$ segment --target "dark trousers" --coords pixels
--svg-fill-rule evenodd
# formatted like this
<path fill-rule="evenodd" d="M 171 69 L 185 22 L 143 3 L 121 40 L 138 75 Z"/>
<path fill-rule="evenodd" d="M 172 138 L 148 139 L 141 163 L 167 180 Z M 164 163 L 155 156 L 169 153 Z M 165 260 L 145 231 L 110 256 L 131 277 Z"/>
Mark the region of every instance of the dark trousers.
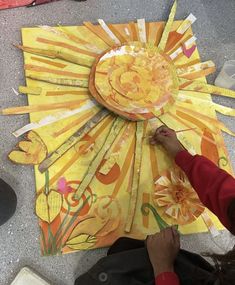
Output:
<path fill-rule="evenodd" d="M 140 285 L 144 284 L 151 285 L 155 284 L 153 272 L 152 268 L 144 242 L 142 241 L 126 238 L 119 238 L 110 248 L 106 257 L 103 258 L 86 273 L 81 276 L 75 281 L 75 285 L 100 285 L 104 284 L 121 285 Z M 208 262 L 198 255 L 184 250 L 180 250 L 175 263 L 175 271 L 178 275 L 180 280 L 180 284 L 183 285 L 201 284 L 210 285 L 215 284 L 216 277 L 213 275 L 214 269 Z"/>
<path fill-rule="evenodd" d="M 5 182 L 1 179 L 0 180 L 0 226 L 2 225 L 10 219 L 13 215 L 15 211 L 17 202 L 17 198 L 15 193 L 11 187 Z"/>

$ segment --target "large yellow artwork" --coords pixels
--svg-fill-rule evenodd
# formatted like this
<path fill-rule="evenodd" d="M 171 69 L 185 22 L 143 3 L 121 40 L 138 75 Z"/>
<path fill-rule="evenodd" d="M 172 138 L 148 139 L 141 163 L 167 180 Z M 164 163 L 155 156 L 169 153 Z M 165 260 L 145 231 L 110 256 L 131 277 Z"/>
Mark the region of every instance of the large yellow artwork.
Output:
<path fill-rule="evenodd" d="M 106 24 L 103 19 L 98 20 L 98 26 L 86 21 L 83 26 L 63 27 L 54 27 L 44 26 L 22 29 L 23 44 L 18 46 L 24 53 L 26 86 L 19 86 L 19 92 L 28 96 L 28 106 L 13 107 L 2 110 L 2 115 L 30 114 L 30 123 L 12 133 L 17 137 L 23 137 L 16 148 L 9 153 L 9 159 L 18 164 L 35 165 L 36 189 L 35 212 L 39 220 L 42 255 L 49 255 L 65 253 L 111 245 L 120 235 L 140 239 L 169 225 L 177 225 L 182 234 L 196 233 L 210 231 L 214 234 L 223 227 L 215 216 L 203 206 L 187 178 L 161 146 L 153 146 L 149 144 L 149 139 L 157 127 L 165 125 L 175 130 L 180 141 L 191 154 L 201 154 L 207 157 L 220 167 L 233 174 L 221 131 L 234 135 L 216 116 L 216 111 L 228 116 L 235 116 L 235 110 L 220 105 L 213 102 L 210 94 L 235 98 L 235 92 L 207 84 L 205 76 L 215 71 L 215 64 L 211 61 L 201 62 L 191 26 L 196 19 L 191 13 L 184 21 L 174 21 L 177 3 L 174 2 L 167 22 L 154 22 L 148 23 L 143 19 L 123 24 Z"/>

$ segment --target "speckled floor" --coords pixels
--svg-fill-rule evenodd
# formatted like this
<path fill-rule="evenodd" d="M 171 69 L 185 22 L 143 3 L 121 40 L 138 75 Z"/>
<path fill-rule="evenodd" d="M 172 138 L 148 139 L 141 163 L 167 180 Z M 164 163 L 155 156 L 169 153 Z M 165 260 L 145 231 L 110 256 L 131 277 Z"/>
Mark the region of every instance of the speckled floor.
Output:
<path fill-rule="evenodd" d="M 33 169 L 29 167 L 21 167 L 14 165 L 7 160 L 6 155 L 18 141 L 10 134 L 15 130 L 28 122 L 28 116 L 9 116 L 0 118 L 0 176 L 14 188 L 18 197 L 18 204 L 16 214 L 10 221 L 0 228 L 0 242 L 1 246 L 0 261 L 0 285 L 9 284 L 21 267 L 28 265 L 37 270 L 50 280 L 52 284 L 69 285 L 73 284 L 75 275 L 81 274 L 105 254 L 107 250 L 103 249 L 53 257 L 41 257 L 39 249 L 39 231 L 36 218 L 33 213 L 34 209 L 34 180 Z M 80 3 L 70 0 L 64 0 L 54 3 L 32 8 L 22 8 L 10 10 L 0 11 L 0 107 L 14 106 L 26 104 L 26 98 L 14 95 L 11 88 L 16 88 L 24 83 L 23 60 L 21 52 L 15 49 L 12 44 L 21 42 L 20 28 L 25 26 L 48 25 L 79 25 L 85 20 L 95 22 L 97 18 L 102 18 L 109 22 L 121 22 L 144 17 L 147 21 L 156 20 L 163 20 L 167 18 L 172 0 L 89 0 Z M 211 59 L 216 63 L 218 71 L 226 60 L 235 59 L 235 0 L 229 0 L 196 0 L 192 1 L 186 0 L 179 0 L 176 19 L 185 18 L 191 11 L 198 19 L 193 27 L 198 39 L 197 43 L 203 60 Z M 228 244 L 232 245 L 230 235 L 226 231 L 214 242 L 209 234 L 182 236 L 182 247 L 197 252 L 220 250 L 215 242 L 226 248 Z M 234 167 L 235 165 L 235 139 L 225 135 L 225 139 Z M 214 98 L 218 101 L 235 109 L 235 100 Z M 220 117 L 235 132 L 234 120 Z M 216 74 L 209 77 L 209 82 L 213 82 Z"/>

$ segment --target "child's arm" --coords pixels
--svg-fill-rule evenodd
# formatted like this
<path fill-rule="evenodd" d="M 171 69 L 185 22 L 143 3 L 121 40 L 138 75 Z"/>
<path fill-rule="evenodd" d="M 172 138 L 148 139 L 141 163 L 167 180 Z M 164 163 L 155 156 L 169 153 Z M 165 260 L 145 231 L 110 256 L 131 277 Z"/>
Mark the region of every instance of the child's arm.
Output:
<path fill-rule="evenodd" d="M 175 160 L 178 166 L 180 166 L 187 176 L 191 184 L 197 192 L 200 199 L 205 206 L 211 210 L 230 231 L 232 231 L 232 221 L 228 217 L 228 209 L 232 202 L 235 198 L 235 179 L 230 175 L 226 172 L 218 167 L 212 162 L 206 158 L 202 156 L 197 155 L 193 156 L 185 150 L 177 153 Z"/>
<path fill-rule="evenodd" d="M 155 285 L 179 285 L 179 279 L 177 275 L 174 271 L 174 262 L 180 248 L 180 237 L 177 231 L 174 227 L 170 227 L 172 228 L 167 228 L 156 234 L 148 236 L 146 244 L 147 244 L 147 248 L 151 264 L 152 264 L 155 278 Z"/>
<path fill-rule="evenodd" d="M 192 156 L 185 150 L 178 140 L 175 131 L 163 126 L 156 130 L 156 131 L 150 142 L 153 144 L 161 144 L 171 156 L 175 158 L 176 162 L 188 176 L 190 182 L 198 194 L 200 199 L 205 206 L 209 208 L 232 233 L 235 233 L 235 179 L 226 172 L 218 167 L 212 162 L 206 158 L 198 155 Z"/>
<path fill-rule="evenodd" d="M 162 273 L 155 278 L 155 285 L 180 285 L 179 279 L 176 273 L 172 272 L 166 272 Z"/>

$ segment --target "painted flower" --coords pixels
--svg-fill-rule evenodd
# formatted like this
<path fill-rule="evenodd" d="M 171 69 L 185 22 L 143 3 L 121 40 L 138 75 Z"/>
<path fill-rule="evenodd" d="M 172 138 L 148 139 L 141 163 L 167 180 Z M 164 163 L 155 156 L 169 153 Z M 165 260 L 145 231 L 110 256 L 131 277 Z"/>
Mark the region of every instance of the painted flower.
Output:
<path fill-rule="evenodd" d="M 197 194 L 191 185 L 185 174 L 179 168 L 174 170 L 168 170 L 162 174 L 160 178 L 155 181 L 155 190 L 153 195 L 153 199 L 156 206 L 162 208 L 164 214 L 172 219 L 172 223 L 183 225 L 191 223 L 195 220 L 201 215 L 205 208 L 201 203 Z"/>

